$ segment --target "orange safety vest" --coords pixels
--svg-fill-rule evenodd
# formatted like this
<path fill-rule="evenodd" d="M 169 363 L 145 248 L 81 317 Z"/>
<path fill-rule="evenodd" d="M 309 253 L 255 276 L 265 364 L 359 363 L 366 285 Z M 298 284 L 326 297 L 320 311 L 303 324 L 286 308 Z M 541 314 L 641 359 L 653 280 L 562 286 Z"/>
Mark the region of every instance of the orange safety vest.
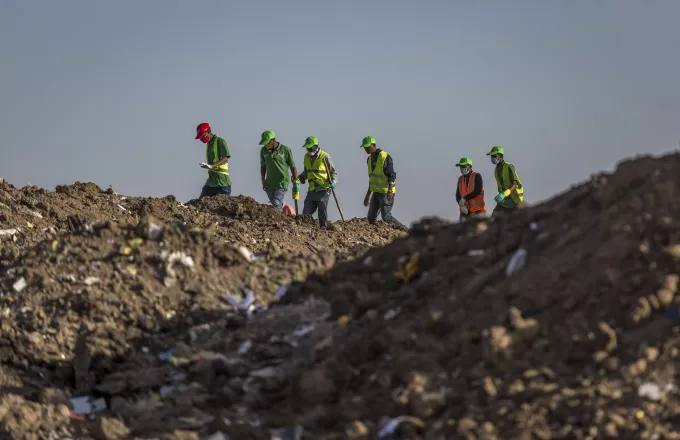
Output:
<path fill-rule="evenodd" d="M 472 171 L 469 176 L 467 187 L 465 184 L 465 176 L 461 175 L 458 180 L 458 189 L 461 197 L 464 197 L 471 193 L 476 188 L 474 188 L 477 172 Z M 476 197 L 465 202 L 466 205 L 470 213 L 477 212 L 485 212 L 486 208 L 484 198 L 484 188 L 482 188 L 480 194 Z"/>

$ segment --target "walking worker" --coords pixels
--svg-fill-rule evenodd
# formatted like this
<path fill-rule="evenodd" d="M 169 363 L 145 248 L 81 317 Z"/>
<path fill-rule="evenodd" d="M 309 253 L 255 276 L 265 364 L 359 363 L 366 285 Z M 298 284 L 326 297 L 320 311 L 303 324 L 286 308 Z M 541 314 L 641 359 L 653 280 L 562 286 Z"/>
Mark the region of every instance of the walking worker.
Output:
<path fill-rule="evenodd" d="M 460 169 L 461 175 L 458 179 L 456 194 L 456 200 L 460 209 L 460 221 L 461 223 L 476 217 L 481 217 L 485 215 L 486 211 L 484 196 L 483 180 L 481 174 L 472 170 L 472 159 L 464 157 L 455 165 Z"/>
<path fill-rule="evenodd" d="M 368 156 L 367 162 L 369 181 L 369 187 L 364 200 L 364 205 L 369 207 L 367 218 L 369 223 L 375 223 L 379 210 L 383 220 L 394 225 L 403 228 L 407 228 L 392 215 L 391 211 L 393 207 L 396 190 L 396 176 L 391 155 L 377 147 L 375 138 L 371 136 L 367 136 L 363 138 L 361 146 Z"/>
<path fill-rule="evenodd" d="M 327 152 L 321 150 L 318 144 L 318 139 L 313 136 L 307 137 L 303 146 L 307 150 L 304 159 L 304 170 L 298 177 L 300 183 L 304 184 L 307 179 L 309 182 L 308 191 L 304 203 L 303 214 L 308 215 L 312 215 L 318 210 L 319 223 L 321 227 L 328 227 L 327 210 L 331 189 L 335 189 L 337 182 L 337 173 L 330 156 Z"/>
<path fill-rule="evenodd" d="M 228 171 L 228 162 L 230 158 L 230 152 L 227 143 L 223 138 L 212 133 L 209 123 L 205 122 L 197 126 L 195 139 L 200 139 L 206 146 L 206 159 L 207 163 L 199 163 L 201 167 L 208 170 L 208 179 L 203 187 L 199 198 L 214 196 L 220 194 L 231 195 L 231 187 L 232 183 Z"/>
<path fill-rule="evenodd" d="M 282 211 L 284 197 L 290 181 L 294 186 L 293 192 L 299 192 L 300 185 L 297 179 L 297 171 L 291 149 L 277 141 L 274 132 L 269 130 L 263 132 L 259 144 L 263 146 L 260 151 L 261 179 L 263 189 L 267 194 L 271 204 L 279 211 Z M 293 175 L 289 174 L 289 168 Z"/>
<path fill-rule="evenodd" d="M 508 213 L 522 206 L 523 206 L 524 195 L 523 186 L 516 172 L 514 165 L 504 160 L 504 149 L 499 146 L 494 146 L 491 151 L 486 154 L 491 157 L 491 161 L 495 166 L 494 174 L 498 190 L 498 195 L 493 199 L 497 204 L 492 214 L 497 214 Z"/>

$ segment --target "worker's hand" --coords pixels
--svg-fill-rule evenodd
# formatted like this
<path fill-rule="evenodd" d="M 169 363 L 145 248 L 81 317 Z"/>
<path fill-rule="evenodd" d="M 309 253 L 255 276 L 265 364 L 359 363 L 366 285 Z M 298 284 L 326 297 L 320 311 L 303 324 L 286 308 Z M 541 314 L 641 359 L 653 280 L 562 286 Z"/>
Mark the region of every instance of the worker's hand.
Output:
<path fill-rule="evenodd" d="M 206 164 L 208 163 L 199 163 L 199 166 L 202 168 L 207 169 L 211 169 L 212 167 L 213 166 Z"/>
<path fill-rule="evenodd" d="M 300 182 L 298 181 L 294 181 L 293 184 L 293 192 L 299 192 L 300 190 Z"/>
<path fill-rule="evenodd" d="M 305 184 L 306 180 L 307 179 L 301 178 L 303 177 L 298 176 L 298 180 L 299 180 L 301 184 Z"/>
<path fill-rule="evenodd" d="M 267 188 L 267 187 L 265 179 L 261 179 L 263 180 L 261 181 L 263 190 L 265 190 L 266 192 Z"/>
<path fill-rule="evenodd" d="M 334 182 L 333 182 L 330 184 L 330 188 L 333 189 L 337 188 L 336 187 L 336 183 Z"/>
<path fill-rule="evenodd" d="M 394 200 L 395 194 L 394 192 L 388 192 L 387 195 L 387 200 L 391 202 L 395 201 Z"/>
<path fill-rule="evenodd" d="M 459 206 L 461 209 L 465 207 L 465 202 L 466 202 L 464 198 L 461 198 L 459 202 L 458 201 Z"/>
<path fill-rule="evenodd" d="M 499 203 L 503 201 L 506 197 L 506 195 L 502 192 L 501 192 L 494 198 L 495 202 Z"/>
<path fill-rule="evenodd" d="M 468 208 L 464 205 L 460 207 L 461 212 L 464 214 L 468 214 L 469 211 Z"/>
<path fill-rule="evenodd" d="M 363 203 L 365 207 L 369 206 L 370 199 L 371 193 L 368 193 L 365 197 Z"/>

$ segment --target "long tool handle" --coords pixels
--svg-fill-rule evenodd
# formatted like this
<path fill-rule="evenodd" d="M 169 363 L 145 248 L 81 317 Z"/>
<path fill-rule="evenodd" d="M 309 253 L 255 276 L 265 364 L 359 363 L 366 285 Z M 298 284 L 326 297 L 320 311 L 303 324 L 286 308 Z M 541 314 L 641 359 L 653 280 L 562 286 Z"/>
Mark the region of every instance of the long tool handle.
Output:
<path fill-rule="evenodd" d="M 333 195 L 342 220 L 343 222 L 345 221 L 344 216 L 334 189 L 331 189 Z M 327 172 L 327 178 L 329 183 L 332 183 L 330 166 L 329 162 L 327 158 L 324 158 L 325 165 Z"/>

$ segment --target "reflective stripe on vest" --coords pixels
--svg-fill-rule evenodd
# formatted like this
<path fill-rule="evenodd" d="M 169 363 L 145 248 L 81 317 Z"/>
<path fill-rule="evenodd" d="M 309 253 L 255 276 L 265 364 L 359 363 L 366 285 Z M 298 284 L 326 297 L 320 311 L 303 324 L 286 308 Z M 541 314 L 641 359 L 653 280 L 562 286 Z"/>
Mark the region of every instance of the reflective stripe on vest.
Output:
<path fill-rule="evenodd" d="M 218 144 L 217 139 L 222 139 L 215 134 L 206 148 L 206 157 L 208 164 L 215 163 L 219 161 Z M 228 162 L 221 165 L 208 170 L 209 174 L 211 172 L 219 174 L 228 175 Z M 212 143 L 212 162 L 211 159 L 211 150 L 210 143 Z"/>
<path fill-rule="evenodd" d="M 313 163 L 309 154 L 305 154 L 304 161 L 304 168 L 307 174 L 307 179 L 309 182 L 308 191 L 315 191 L 318 186 L 326 189 L 330 187 L 328 180 L 328 172 L 326 168 L 324 160 L 327 154 L 323 151 L 320 151 L 317 155 Z"/>
<path fill-rule="evenodd" d="M 475 190 L 476 175 L 479 173 L 472 171 L 469 176 L 467 186 L 465 184 L 465 176 L 461 175 L 458 181 L 458 189 L 461 197 L 467 196 Z M 484 188 L 482 188 L 479 195 L 469 200 L 465 200 L 465 205 L 468 209 L 469 212 L 485 212 L 486 208 L 484 198 Z"/>
<path fill-rule="evenodd" d="M 497 184 L 498 192 L 500 193 L 504 191 L 510 187 L 512 183 L 510 179 L 510 175 L 509 170 L 512 164 L 504 161 L 502 165 L 501 170 L 502 182 L 499 178 L 498 168 L 494 169 L 494 174 Z M 514 202 L 518 205 L 523 202 L 523 187 L 515 169 L 515 177 L 517 184 L 515 189 L 511 192 L 510 196 Z"/>
<path fill-rule="evenodd" d="M 378 157 L 375 167 L 371 169 L 371 155 L 368 156 L 367 162 L 369 181 L 369 190 L 374 193 L 387 194 L 389 186 L 388 179 L 384 172 L 384 162 L 388 155 L 386 151 L 381 151 Z M 396 182 L 394 182 L 392 193 L 396 193 Z"/>

